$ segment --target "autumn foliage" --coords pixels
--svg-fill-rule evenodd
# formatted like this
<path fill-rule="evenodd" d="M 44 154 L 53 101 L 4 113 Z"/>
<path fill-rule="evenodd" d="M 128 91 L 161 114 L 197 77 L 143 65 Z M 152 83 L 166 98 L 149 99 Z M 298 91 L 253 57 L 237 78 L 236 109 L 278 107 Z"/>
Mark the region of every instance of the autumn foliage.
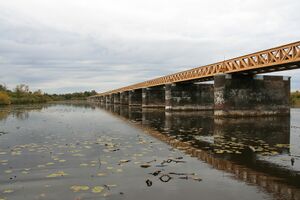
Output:
<path fill-rule="evenodd" d="M 9 97 L 6 92 L 4 92 L 0 91 L 0 105 L 9 105 L 11 102 Z"/>

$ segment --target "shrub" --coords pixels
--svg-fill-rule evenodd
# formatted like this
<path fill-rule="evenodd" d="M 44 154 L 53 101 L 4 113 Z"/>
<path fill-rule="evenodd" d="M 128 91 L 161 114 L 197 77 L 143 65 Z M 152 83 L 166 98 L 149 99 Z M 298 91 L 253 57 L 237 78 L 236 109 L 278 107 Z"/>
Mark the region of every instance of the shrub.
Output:
<path fill-rule="evenodd" d="M 9 96 L 4 92 L 0 92 L 0 105 L 9 105 L 11 102 Z"/>

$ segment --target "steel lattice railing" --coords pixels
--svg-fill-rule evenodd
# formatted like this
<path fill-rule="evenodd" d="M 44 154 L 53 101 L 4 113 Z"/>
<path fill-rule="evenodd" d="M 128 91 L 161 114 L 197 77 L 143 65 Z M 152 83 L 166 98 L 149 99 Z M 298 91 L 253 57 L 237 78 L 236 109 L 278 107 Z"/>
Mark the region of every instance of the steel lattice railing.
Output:
<path fill-rule="evenodd" d="M 270 71 L 282 71 L 288 69 L 284 66 L 291 66 L 299 64 L 300 60 L 300 41 L 294 43 L 288 44 L 274 48 L 239 57 L 204 66 L 199 67 L 169 75 L 150 80 L 132 85 L 120 88 L 110 91 L 96 95 L 97 96 L 102 96 L 115 93 L 155 86 L 173 83 L 186 81 L 193 80 L 205 80 L 212 79 L 215 75 L 225 73 L 232 73 L 252 71 L 256 73 L 266 73 L 265 69 L 272 68 Z"/>

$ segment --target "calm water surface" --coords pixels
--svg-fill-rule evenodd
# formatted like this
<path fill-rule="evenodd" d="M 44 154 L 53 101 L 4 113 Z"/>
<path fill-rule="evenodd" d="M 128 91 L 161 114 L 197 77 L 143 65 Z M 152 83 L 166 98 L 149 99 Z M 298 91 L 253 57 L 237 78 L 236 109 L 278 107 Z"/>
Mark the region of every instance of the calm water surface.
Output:
<path fill-rule="evenodd" d="M 150 199 L 223 199 L 300 199 L 300 109 L 292 109 L 291 117 L 275 118 L 217 119 L 209 112 L 166 112 L 162 110 L 146 110 L 136 107 L 90 105 L 83 103 L 79 104 L 55 104 L 0 107 L 0 200 L 21 199 L 69 199 L 73 200 L 86 199 Z"/>

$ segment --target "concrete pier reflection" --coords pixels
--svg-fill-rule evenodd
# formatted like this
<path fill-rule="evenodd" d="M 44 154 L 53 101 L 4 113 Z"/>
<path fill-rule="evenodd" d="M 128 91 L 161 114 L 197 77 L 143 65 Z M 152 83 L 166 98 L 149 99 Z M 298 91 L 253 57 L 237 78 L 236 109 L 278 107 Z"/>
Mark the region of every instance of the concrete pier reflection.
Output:
<path fill-rule="evenodd" d="M 237 119 L 226 118 L 226 119 L 215 118 L 211 111 L 185 112 L 166 112 L 160 109 L 144 109 L 141 107 L 128 107 L 120 106 L 120 112 L 113 112 L 115 116 L 131 123 L 140 129 L 154 137 L 192 156 L 193 156 L 217 169 L 225 172 L 233 178 L 259 187 L 270 193 L 275 194 L 278 198 L 287 199 L 300 200 L 300 176 L 296 172 L 260 158 L 263 155 L 271 156 L 272 154 L 281 155 L 289 155 L 290 129 L 290 117 L 277 117 Z M 276 148 L 278 144 L 284 145 L 284 147 Z"/>

